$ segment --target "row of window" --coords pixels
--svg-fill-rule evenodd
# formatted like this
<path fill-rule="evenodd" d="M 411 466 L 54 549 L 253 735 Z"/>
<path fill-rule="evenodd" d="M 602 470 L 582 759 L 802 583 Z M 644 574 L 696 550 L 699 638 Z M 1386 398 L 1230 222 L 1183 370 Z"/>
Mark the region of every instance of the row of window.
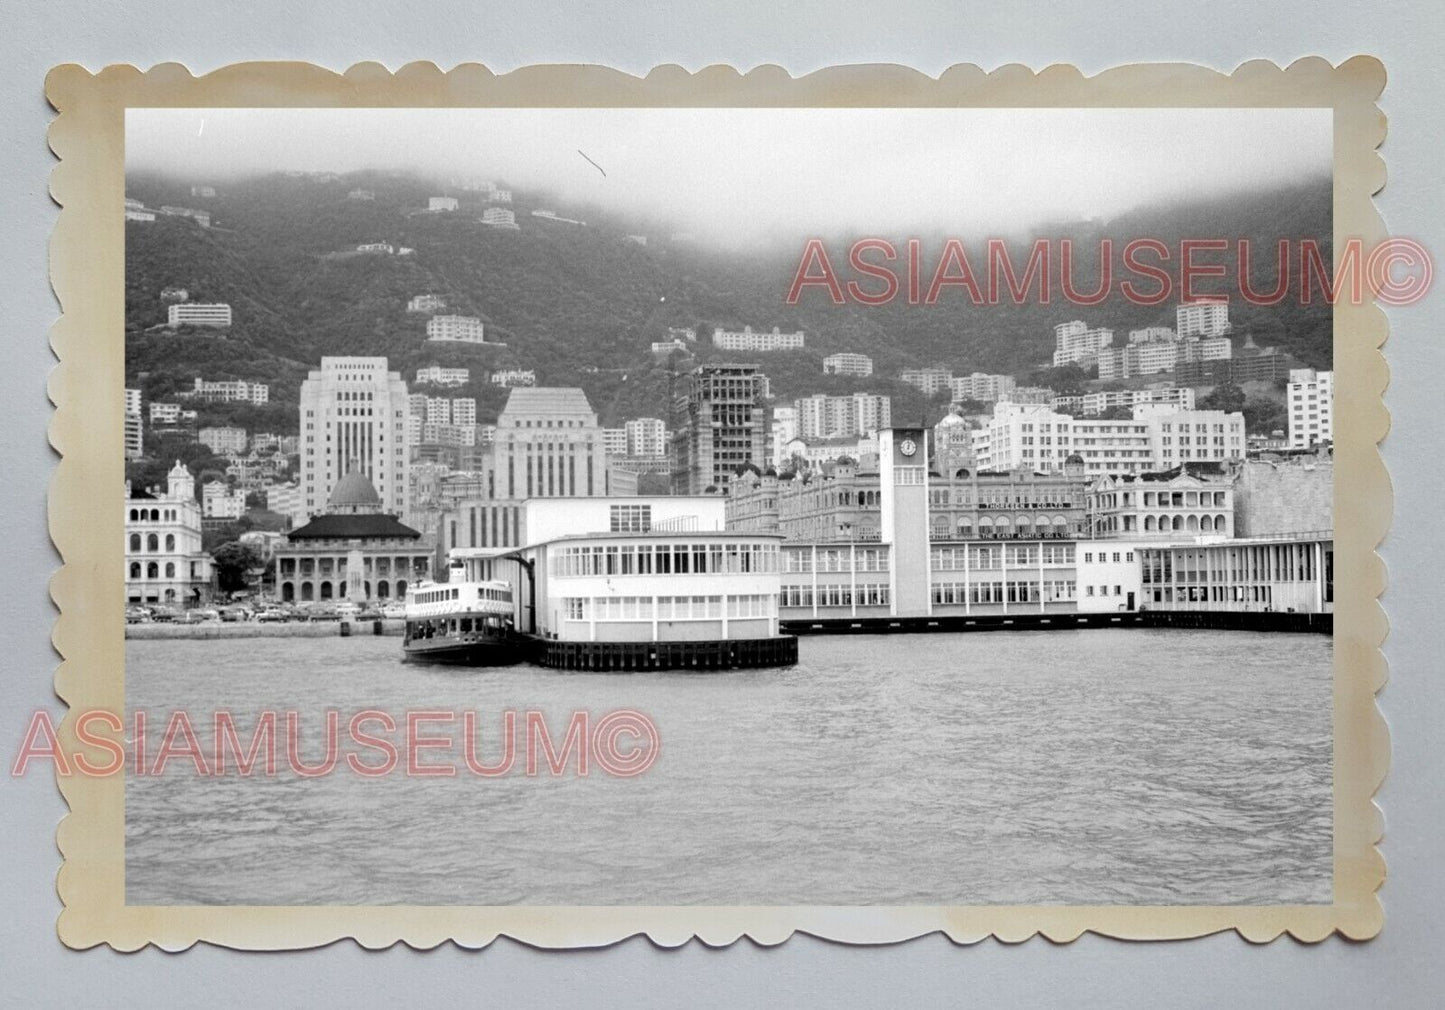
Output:
<path fill-rule="evenodd" d="M 563 599 L 563 614 L 567 620 L 582 621 L 721 620 L 724 616 L 730 619 L 763 618 L 775 616 L 775 597 L 770 594 L 740 594 L 725 596 L 637 596 L 569 597 Z"/>
<path fill-rule="evenodd" d="M 129 567 L 129 579 L 133 581 L 143 579 L 156 579 L 160 578 L 173 579 L 177 577 L 177 565 L 173 562 L 166 562 L 163 568 L 156 562 L 150 562 L 143 567 L 140 562 L 132 562 Z M 189 565 L 190 579 L 198 579 L 198 562 L 191 562 Z"/>
<path fill-rule="evenodd" d="M 1071 580 L 1047 580 L 1043 581 L 971 582 L 939 582 L 932 586 L 932 599 L 935 604 L 981 604 L 1071 602 L 1076 599 L 1076 583 Z"/>
<path fill-rule="evenodd" d="M 177 509 L 137 509 L 131 508 L 129 512 L 129 521 L 133 522 L 142 521 L 169 521 L 173 522 L 177 520 Z"/>
<path fill-rule="evenodd" d="M 159 552 L 161 542 L 157 534 L 152 533 L 145 536 L 143 541 L 141 534 L 131 533 L 128 540 L 129 553 L 139 553 L 143 550 L 152 553 Z M 164 551 L 170 553 L 176 551 L 176 535 L 167 533 L 164 538 Z"/>
<path fill-rule="evenodd" d="M 1147 584 L 1168 583 L 1198 583 L 1231 581 L 1280 582 L 1284 581 L 1311 582 L 1318 577 L 1314 544 L 1278 544 L 1235 547 L 1212 551 L 1142 551 L 1142 581 Z M 1327 582 L 1332 582 L 1332 550 L 1324 553 L 1324 575 Z"/>
<path fill-rule="evenodd" d="M 954 547 L 936 548 L 931 551 L 930 562 L 933 570 L 948 571 L 977 570 L 995 570 L 1005 567 L 1036 567 L 1041 563 L 1045 565 L 1070 565 L 1075 563 L 1075 544 L 1056 544 L 973 545 Z"/>
<path fill-rule="evenodd" d="M 551 569 L 553 575 L 563 577 L 573 576 L 679 574 L 745 574 L 778 572 L 778 544 L 705 542 L 696 543 L 578 546 L 566 546 L 554 554 Z"/>
<path fill-rule="evenodd" d="M 857 585 L 839 584 L 818 586 L 815 593 L 814 587 L 807 585 L 793 585 L 783 587 L 780 597 L 782 607 L 812 608 L 815 600 L 818 607 L 839 607 L 868 606 L 888 606 L 890 602 L 890 586 L 885 583 L 862 583 Z"/>
<path fill-rule="evenodd" d="M 1097 555 L 1099 563 L 1119 563 L 1123 561 L 1132 563 L 1134 559 L 1134 551 L 1117 552 L 1110 552 L 1099 551 Z M 1092 563 L 1095 558 L 1095 552 L 1084 552 L 1083 557 L 1084 563 Z"/>
<path fill-rule="evenodd" d="M 887 549 L 873 548 L 818 548 L 814 550 L 789 550 L 785 552 L 784 570 L 791 573 L 826 572 L 881 572 L 889 570 L 889 553 Z"/>

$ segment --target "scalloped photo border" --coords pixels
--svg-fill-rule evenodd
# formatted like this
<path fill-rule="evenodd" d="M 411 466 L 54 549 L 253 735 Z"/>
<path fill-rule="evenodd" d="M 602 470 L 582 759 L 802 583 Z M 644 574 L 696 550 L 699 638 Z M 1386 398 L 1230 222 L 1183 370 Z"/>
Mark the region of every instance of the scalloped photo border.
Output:
<path fill-rule="evenodd" d="M 181 64 L 110 66 L 94 74 L 77 65 L 56 66 L 46 78 L 46 96 L 58 113 L 47 136 L 56 157 L 50 191 L 61 208 L 49 250 L 51 280 L 63 313 L 49 334 L 58 361 L 47 383 L 55 408 L 49 437 L 60 459 L 49 488 L 49 531 L 63 562 L 49 586 L 58 611 L 52 639 L 62 658 L 53 685 L 70 710 L 60 728 L 61 746 L 74 752 L 76 713 L 97 708 L 124 714 L 124 621 L 118 545 L 122 543 L 124 331 L 124 112 L 131 107 L 1141 107 L 1328 107 L 1334 118 L 1334 249 L 1350 236 L 1371 246 L 1387 236 L 1371 197 L 1384 186 L 1385 118 L 1375 103 L 1385 86 L 1385 68 L 1370 56 L 1335 65 L 1316 57 L 1282 68 L 1265 60 L 1245 63 L 1230 74 L 1186 64 L 1129 64 L 1088 77 L 1072 66 L 952 67 L 936 78 L 898 65 L 838 66 L 795 78 L 776 65 L 751 69 L 658 67 L 642 78 L 599 66 L 531 66 L 500 75 L 473 63 L 444 72 L 429 62 L 409 63 L 393 73 L 376 62 L 359 63 L 343 73 L 293 61 L 237 63 L 196 78 Z M 1374 552 L 1389 528 L 1393 493 L 1377 445 L 1387 432 L 1385 314 L 1369 303 L 1335 305 L 1335 606 L 1333 702 L 1334 900 L 1329 905 L 1217 906 L 598 907 L 142 906 L 126 904 L 124 882 L 124 775 L 58 778 L 70 811 L 59 826 L 59 938 L 71 948 L 184 949 L 201 942 L 241 949 L 306 949 L 350 937 L 368 949 L 392 945 L 484 947 L 501 935 L 544 949 L 594 947 L 642 934 L 658 945 L 728 945 L 743 937 L 772 946 L 799 932 L 844 943 L 888 944 L 939 931 L 961 945 L 990 937 L 1017 943 L 1038 934 L 1065 943 L 1086 932 L 1137 940 L 1188 938 L 1230 930 L 1255 943 L 1288 934 L 1311 943 L 1335 934 L 1366 940 L 1382 928 L 1382 818 L 1372 798 L 1388 770 L 1388 731 L 1374 700 L 1385 679 L 1384 565 Z"/>

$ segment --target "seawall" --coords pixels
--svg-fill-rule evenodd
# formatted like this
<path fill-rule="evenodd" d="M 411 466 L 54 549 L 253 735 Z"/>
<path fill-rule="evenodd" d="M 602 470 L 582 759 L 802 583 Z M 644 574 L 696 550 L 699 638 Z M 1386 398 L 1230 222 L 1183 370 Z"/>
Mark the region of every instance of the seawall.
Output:
<path fill-rule="evenodd" d="M 1025 630 L 1060 630 L 1115 627 L 1179 628 L 1276 632 L 1300 632 L 1333 634 L 1333 613 L 1314 614 L 1278 612 L 1188 611 L 1147 610 L 1124 613 L 974 615 L 968 616 L 834 618 L 785 618 L 780 621 L 780 629 L 786 634 L 859 634 Z"/>
<path fill-rule="evenodd" d="M 184 640 L 263 638 L 309 638 L 382 635 L 401 636 L 404 631 L 404 619 L 383 619 L 375 621 L 346 622 L 350 625 L 343 631 L 343 623 L 334 621 L 270 623 L 245 622 L 227 623 L 174 624 L 170 623 L 127 624 L 125 634 L 126 639 L 144 640 L 151 639 Z"/>

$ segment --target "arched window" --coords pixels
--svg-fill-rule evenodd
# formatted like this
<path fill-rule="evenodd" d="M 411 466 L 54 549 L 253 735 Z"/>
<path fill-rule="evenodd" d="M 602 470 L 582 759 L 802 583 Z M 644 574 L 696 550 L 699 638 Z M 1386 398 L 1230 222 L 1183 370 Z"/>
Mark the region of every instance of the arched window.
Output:
<path fill-rule="evenodd" d="M 129 567 L 129 578 L 133 580 L 137 580 L 141 578 L 142 565 L 138 562 L 133 562 Z"/>
<path fill-rule="evenodd" d="M 160 521 L 160 511 L 157 509 L 150 509 L 150 519 L 153 521 Z"/>
<path fill-rule="evenodd" d="M 1172 518 L 1172 530 L 1182 530 L 1183 526 L 1183 518 L 1177 515 Z"/>
<path fill-rule="evenodd" d="M 293 583 L 288 582 L 283 583 L 281 591 L 282 595 L 282 601 L 289 603 L 294 601 L 295 595 L 295 588 Z"/>
<path fill-rule="evenodd" d="M 1144 526 L 1144 530 L 1147 532 L 1156 531 L 1156 525 L 1154 516 L 1150 515 L 1145 517 Z"/>
<path fill-rule="evenodd" d="M 129 550 L 134 553 L 140 553 L 142 541 L 141 535 L 137 533 L 132 533 L 129 538 Z"/>
<path fill-rule="evenodd" d="M 1227 532 L 1226 516 L 1223 514 L 1218 514 L 1215 518 L 1215 530 L 1218 532 Z"/>
<path fill-rule="evenodd" d="M 1213 524 L 1213 520 L 1211 516 L 1206 514 L 1199 519 L 1199 529 L 1203 532 L 1208 532 L 1212 531 Z"/>
<path fill-rule="evenodd" d="M 389 599 L 389 583 L 385 580 L 381 580 L 377 582 L 376 593 L 378 599 Z"/>
<path fill-rule="evenodd" d="M 165 548 L 166 552 L 175 552 L 176 540 L 174 534 L 167 534 L 165 538 Z"/>
<path fill-rule="evenodd" d="M 166 578 L 175 578 L 175 566 L 174 562 L 167 562 L 165 565 L 165 574 Z"/>
<path fill-rule="evenodd" d="M 407 590 L 407 584 L 405 580 L 398 580 L 396 584 L 396 594 L 398 598 L 404 598 Z"/>
<path fill-rule="evenodd" d="M 138 510 L 134 509 L 129 510 L 129 517 L 130 521 L 138 521 Z"/>
<path fill-rule="evenodd" d="M 313 600 L 313 586 L 310 581 L 306 581 L 301 584 L 301 600 L 304 602 L 309 602 Z"/>
<path fill-rule="evenodd" d="M 320 600 L 327 600 L 332 599 L 333 595 L 333 584 L 328 580 L 320 582 Z"/>
<path fill-rule="evenodd" d="M 1198 516 L 1190 515 L 1187 520 L 1187 527 L 1189 531 L 1194 532 L 1198 531 L 1200 527 Z"/>
<path fill-rule="evenodd" d="M 168 602 L 174 602 L 176 598 L 176 592 L 172 587 L 165 590 L 164 598 Z"/>
<path fill-rule="evenodd" d="M 152 533 L 147 535 L 146 544 L 146 550 L 149 552 L 157 552 L 159 548 L 159 539 L 157 534 Z"/>
<path fill-rule="evenodd" d="M 155 579 L 159 577 L 159 570 L 157 562 L 151 562 L 147 564 L 146 575 L 147 579 Z"/>

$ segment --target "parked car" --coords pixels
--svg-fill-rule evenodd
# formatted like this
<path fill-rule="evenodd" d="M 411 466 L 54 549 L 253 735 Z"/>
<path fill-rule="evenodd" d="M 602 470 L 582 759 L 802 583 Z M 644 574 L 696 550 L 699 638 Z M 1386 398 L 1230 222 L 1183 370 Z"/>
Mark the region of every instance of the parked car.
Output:
<path fill-rule="evenodd" d="M 353 620 L 361 622 L 374 621 L 382 618 L 382 613 L 380 609 L 373 605 L 369 605 L 360 609 Z"/>
<path fill-rule="evenodd" d="M 291 615 L 287 612 L 278 608 L 264 609 L 256 615 L 255 620 L 259 623 L 274 623 L 285 622 L 291 619 Z"/>
<path fill-rule="evenodd" d="M 337 618 L 341 620 L 352 621 L 357 620 L 361 612 L 361 607 L 352 602 L 343 602 L 336 605 L 335 609 Z"/>
<path fill-rule="evenodd" d="M 318 604 L 309 608 L 307 612 L 307 619 L 313 622 L 324 621 L 337 620 L 339 616 L 337 609 L 334 605 L 326 604 Z"/>
<path fill-rule="evenodd" d="M 142 606 L 127 606 L 125 615 L 127 623 L 150 623 L 152 620 L 152 615 L 150 610 Z"/>

